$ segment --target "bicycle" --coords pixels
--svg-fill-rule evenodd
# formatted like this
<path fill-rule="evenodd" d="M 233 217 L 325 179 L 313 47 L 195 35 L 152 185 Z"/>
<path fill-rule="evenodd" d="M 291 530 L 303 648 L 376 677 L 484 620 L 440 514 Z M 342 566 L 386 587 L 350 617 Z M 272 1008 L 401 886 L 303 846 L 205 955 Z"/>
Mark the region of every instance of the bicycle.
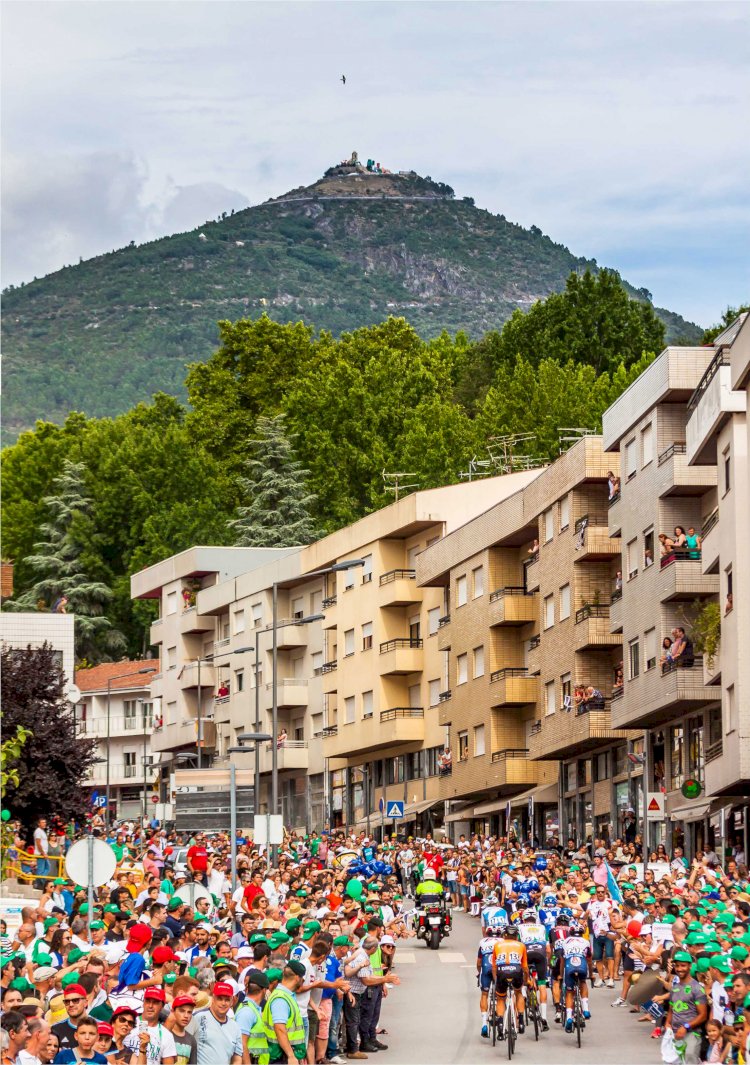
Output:
<path fill-rule="evenodd" d="M 580 980 L 575 979 L 573 1010 L 573 1022 L 577 1041 L 577 1045 L 580 1049 L 582 1040 L 582 1032 L 584 1025 L 583 1010 L 580 991 Z"/>
<path fill-rule="evenodd" d="M 526 1006 L 527 1024 L 533 1025 L 534 1029 L 535 1040 L 538 1041 L 541 1024 L 541 1015 L 538 998 L 536 982 L 530 981 L 527 988 Z"/>
<path fill-rule="evenodd" d="M 494 980 L 490 984 L 488 995 L 487 1023 L 488 1028 L 491 1032 L 492 1046 L 496 1045 L 499 1020 L 497 1013 L 497 1001 L 496 986 Z"/>
<path fill-rule="evenodd" d="M 509 1061 L 512 1058 L 518 1033 L 518 1028 L 517 1015 L 515 1003 L 515 990 L 512 979 L 508 978 L 506 981 L 506 997 L 504 1020 L 504 1035 L 507 1041 Z"/>

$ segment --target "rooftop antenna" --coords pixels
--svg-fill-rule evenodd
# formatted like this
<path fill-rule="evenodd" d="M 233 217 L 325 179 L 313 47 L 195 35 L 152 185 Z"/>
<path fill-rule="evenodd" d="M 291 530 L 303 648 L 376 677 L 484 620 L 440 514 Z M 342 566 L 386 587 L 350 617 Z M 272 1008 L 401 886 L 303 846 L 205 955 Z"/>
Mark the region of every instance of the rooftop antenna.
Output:
<path fill-rule="evenodd" d="M 468 470 L 458 472 L 459 479 L 464 479 L 470 482 L 478 478 L 490 476 L 495 472 L 494 467 L 495 465 L 492 459 L 487 459 L 481 460 L 475 455 L 470 460 Z"/>
<path fill-rule="evenodd" d="M 528 454 L 516 454 L 516 450 L 519 445 L 536 439 L 536 433 L 517 433 L 503 435 L 490 438 L 487 448 L 491 459 L 501 473 L 509 473 L 519 469 L 528 469 L 540 463 Z"/>
<path fill-rule="evenodd" d="M 584 427 L 558 427 L 559 454 L 563 454 L 568 449 L 565 445 L 571 446 L 584 437 L 596 435 L 597 430 Z"/>
<path fill-rule="evenodd" d="M 398 502 L 401 492 L 419 488 L 419 481 L 406 484 L 402 483 L 402 479 L 417 477 L 417 474 L 412 472 L 388 472 L 383 468 L 382 473 L 385 491 L 395 494 L 395 502 Z"/>

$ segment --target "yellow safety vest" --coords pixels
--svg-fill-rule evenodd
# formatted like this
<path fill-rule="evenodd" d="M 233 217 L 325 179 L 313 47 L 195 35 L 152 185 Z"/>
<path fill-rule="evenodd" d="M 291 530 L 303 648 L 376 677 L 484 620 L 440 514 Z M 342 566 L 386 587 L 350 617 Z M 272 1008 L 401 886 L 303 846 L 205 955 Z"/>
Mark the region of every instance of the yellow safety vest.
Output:
<path fill-rule="evenodd" d="M 269 1061 L 269 1048 L 262 1013 L 257 1003 L 248 999 L 240 1005 L 240 1010 L 247 1008 L 253 1015 L 253 1021 L 249 1035 L 246 1037 L 248 1053 L 262 1065 L 266 1065 Z"/>
<path fill-rule="evenodd" d="M 277 1057 L 274 1051 L 278 1052 L 280 1048 L 276 1036 L 271 1009 L 272 1003 L 282 997 L 289 1004 L 290 1012 L 286 1024 L 287 1037 L 297 1056 L 298 1050 L 305 1054 L 306 1050 L 306 1039 L 301 1012 L 295 996 L 289 990 L 282 986 L 278 986 L 267 999 L 262 1015 L 262 1022 L 265 1035 L 273 1058 Z"/>

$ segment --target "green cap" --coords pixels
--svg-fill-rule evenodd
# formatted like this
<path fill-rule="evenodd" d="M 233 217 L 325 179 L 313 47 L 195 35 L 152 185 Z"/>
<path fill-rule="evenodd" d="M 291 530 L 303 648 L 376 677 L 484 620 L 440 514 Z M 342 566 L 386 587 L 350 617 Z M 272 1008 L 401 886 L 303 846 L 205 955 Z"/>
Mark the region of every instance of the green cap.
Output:
<path fill-rule="evenodd" d="M 183 900 L 178 896 L 173 896 L 168 903 L 168 911 L 174 911 L 184 905 Z"/>
<path fill-rule="evenodd" d="M 685 940 L 687 946 L 705 945 L 707 938 L 704 933 L 692 932 L 688 934 Z"/>
<path fill-rule="evenodd" d="M 173 984 L 177 978 L 177 973 L 172 972 L 166 974 L 163 978 L 163 983 L 169 985 Z"/>
<path fill-rule="evenodd" d="M 302 926 L 302 922 L 296 918 L 291 918 L 286 922 L 286 926 L 287 933 L 294 934 Z"/>
<path fill-rule="evenodd" d="M 198 969 L 192 966 L 187 968 L 187 974 L 193 978 L 197 977 Z"/>
<path fill-rule="evenodd" d="M 689 952 L 684 950 L 677 950 L 672 958 L 674 962 L 692 963 L 693 959 Z"/>
<path fill-rule="evenodd" d="M 345 946 L 349 946 L 350 941 L 348 936 L 344 935 L 339 935 L 333 939 L 333 946 L 336 947 Z"/>
<path fill-rule="evenodd" d="M 741 962 L 745 960 L 750 953 L 744 946 L 736 945 L 730 949 L 729 956 L 732 960 Z"/>
<path fill-rule="evenodd" d="M 56 878 L 52 883 L 56 886 L 63 886 L 68 882 L 63 878 Z"/>
<path fill-rule="evenodd" d="M 49 917 L 44 920 L 43 925 L 44 931 L 48 930 L 55 925 L 59 924 L 59 920 L 55 917 Z"/>
<path fill-rule="evenodd" d="M 732 972 L 732 967 L 729 959 L 723 956 L 714 956 L 710 961 L 710 966 L 720 972 L 726 975 Z"/>
<path fill-rule="evenodd" d="M 696 963 L 696 973 L 706 973 L 712 965 L 710 958 L 699 958 Z"/>
<path fill-rule="evenodd" d="M 210 924 L 208 916 L 200 913 L 196 911 L 193 915 L 193 923 L 209 922 Z"/>
<path fill-rule="evenodd" d="M 255 932 L 248 938 L 248 944 L 251 946 L 261 942 L 265 943 L 269 941 L 263 933 L 259 932 Z"/>
<path fill-rule="evenodd" d="M 691 921 L 687 927 L 687 932 L 703 932 L 703 926 L 701 922 L 695 921 Z"/>
<path fill-rule="evenodd" d="M 273 933 L 269 936 L 267 941 L 269 946 L 274 949 L 280 946 L 288 944 L 292 941 L 290 936 L 283 932 L 279 931 Z"/>
<path fill-rule="evenodd" d="M 100 920 L 92 921 L 89 926 L 90 930 L 94 930 L 105 929 L 106 926 L 104 922 Z"/>
<path fill-rule="evenodd" d="M 62 977 L 61 983 L 63 989 L 69 985 L 73 983 L 77 983 L 80 978 L 80 972 L 71 972 Z"/>
<path fill-rule="evenodd" d="M 109 903 L 104 908 L 104 913 L 120 913 L 120 907 L 114 904 Z"/>
<path fill-rule="evenodd" d="M 265 971 L 269 982 L 276 981 L 280 981 L 283 975 L 283 971 L 278 968 L 270 968 Z"/>
<path fill-rule="evenodd" d="M 728 989 L 732 989 L 734 981 L 734 976 L 730 974 L 723 982 L 724 988 Z"/>
<path fill-rule="evenodd" d="M 82 903 L 79 907 L 78 912 L 80 916 L 84 916 L 88 915 L 89 909 L 88 903 Z"/>
<path fill-rule="evenodd" d="M 296 896 L 299 897 L 306 898 L 307 896 L 307 891 L 303 889 L 301 889 L 296 892 Z"/>
<path fill-rule="evenodd" d="M 9 987 L 19 991 L 23 994 L 27 994 L 32 992 L 35 990 L 33 985 L 24 977 L 19 977 L 13 980 L 12 980 Z"/>
<path fill-rule="evenodd" d="M 313 920 L 306 924 L 303 931 L 302 938 L 306 941 L 312 938 L 315 934 L 321 930 L 321 926 L 320 922 Z"/>
<path fill-rule="evenodd" d="M 662 923 L 673 924 L 676 922 L 676 917 L 672 914 L 666 914 L 662 919 Z"/>
<path fill-rule="evenodd" d="M 87 953 L 78 948 L 74 948 L 69 951 L 67 958 L 67 964 L 74 964 L 86 955 Z"/>

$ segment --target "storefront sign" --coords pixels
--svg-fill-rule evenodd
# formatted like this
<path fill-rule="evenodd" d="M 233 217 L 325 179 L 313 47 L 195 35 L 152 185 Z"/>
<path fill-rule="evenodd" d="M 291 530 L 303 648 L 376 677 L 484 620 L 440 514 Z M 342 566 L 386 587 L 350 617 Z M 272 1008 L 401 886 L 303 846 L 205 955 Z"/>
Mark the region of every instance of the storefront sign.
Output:
<path fill-rule="evenodd" d="M 646 815 L 648 821 L 663 821 L 666 816 L 666 797 L 664 793 L 660 792 L 648 792 L 646 799 Z"/>

